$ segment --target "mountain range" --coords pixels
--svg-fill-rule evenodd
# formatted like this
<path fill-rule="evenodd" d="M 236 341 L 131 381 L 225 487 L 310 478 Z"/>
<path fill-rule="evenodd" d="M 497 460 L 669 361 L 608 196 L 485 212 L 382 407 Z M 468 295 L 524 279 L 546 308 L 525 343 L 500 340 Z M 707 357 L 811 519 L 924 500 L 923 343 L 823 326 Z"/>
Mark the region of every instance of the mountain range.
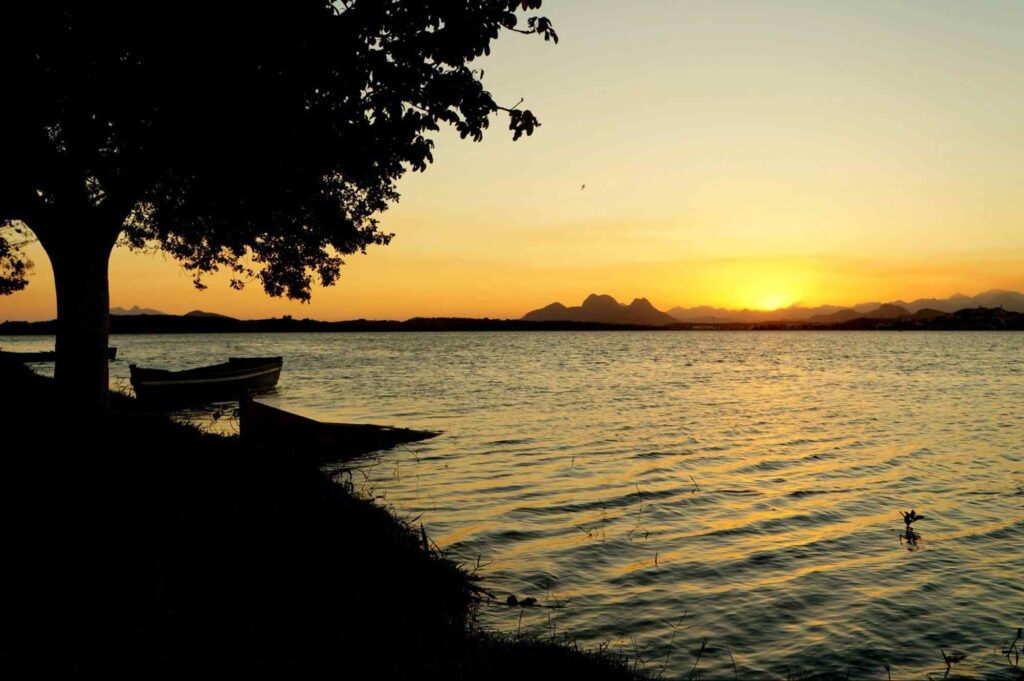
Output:
<path fill-rule="evenodd" d="M 110 315 L 123 316 L 152 315 L 165 315 L 166 313 L 158 310 L 146 308 L 142 308 L 137 305 L 135 305 L 128 309 L 121 307 L 111 307 L 109 313 Z"/>
<path fill-rule="evenodd" d="M 555 321 L 596 322 L 610 324 L 626 324 L 662 326 L 674 323 L 678 320 L 669 314 L 659 311 L 645 298 L 636 298 L 628 305 L 620 303 L 610 295 L 591 294 L 578 306 L 568 307 L 558 302 L 528 313 L 521 319 L 525 321 Z"/>
<path fill-rule="evenodd" d="M 110 315 L 115 316 L 168 316 L 167 313 L 155 309 L 143 308 L 136 305 L 129 309 L 121 307 L 114 307 L 110 309 Z M 181 316 L 190 317 L 210 317 L 228 319 L 230 318 L 225 315 L 209 312 L 196 309 L 186 313 Z"/>
<path fill-rule="evenodd" d="M 799 322 L 813 324 L 838 324 L 861 318 L 892 319 L 907 317 L 925 321 L 966 308 L 1000 308 L 1014 312 L 1024 312 L 1024 293 L 995 289 L 972 296 L 956 294 L 947 298 L 923 298 L 910 301 L 868 302 L 848 307 L 829 305 L 810 307 L 796 305 L 771 311 L 743 309 L 735 310 L 705 306 L 687 308 L 675 307 L 665 312 L 657 310 L 646 298 L 638 298 L 628 305 L 617 302 L 612 296 L 592 294 L 579 306 L 568 307 L 557 302 L 526 314 L 522 319 L 529 321 L 569 321 L 662 326 L 676 322 L 697 323 L 729 323 L 752 324 L 771 322 Z"/>

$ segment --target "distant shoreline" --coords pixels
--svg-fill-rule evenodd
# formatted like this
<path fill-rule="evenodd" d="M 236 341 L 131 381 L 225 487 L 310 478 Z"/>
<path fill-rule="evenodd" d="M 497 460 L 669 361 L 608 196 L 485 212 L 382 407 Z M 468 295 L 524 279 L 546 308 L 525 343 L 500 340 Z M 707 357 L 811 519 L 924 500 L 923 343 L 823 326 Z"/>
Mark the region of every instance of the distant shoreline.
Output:
<path fill-rule="evenodd" d="M 255 320 L 241 320 L 223 316 L 111 315 L 110 334 L 260 333 L 302 333 L 504 331 L 865 331 L 947 331 L 1024 330 L 1024 314 L 997 308 L 968 308 L 928 320 L 905 317 L 882 319 L 864 317 L 833 324 L 811 324 L 803 322 L 722 323 L 695 323 L 681 322 L 662 326 L 564 321 L 542 321 L 477 318 L 418 318 L 402 321 L 364 319 L 333 322 L 286 317 Z M 0 335 L 55 335 L 57 328 L 56 320 L 35 322 L 9 321 L 0 323 Z"/>

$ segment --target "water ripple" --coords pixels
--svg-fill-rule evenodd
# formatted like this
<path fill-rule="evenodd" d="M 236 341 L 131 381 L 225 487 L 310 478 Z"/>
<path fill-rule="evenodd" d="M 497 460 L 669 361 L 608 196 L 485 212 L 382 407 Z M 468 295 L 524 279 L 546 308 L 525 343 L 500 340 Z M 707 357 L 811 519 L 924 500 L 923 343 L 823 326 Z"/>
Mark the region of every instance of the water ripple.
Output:
<path fill-rule="evenodd" d="M 1024 421 L 1024 333 L 721 333 L 592 333 L 310 334 L 123 337 L 113 339 L 123 360 L 111 364 L 114 381 L 125 382 L 128 362 L 178 368 L 231 354 L 283 354 L 282 386 L 268 401 L 317 418 L 433 428 L 446 436 L 364 461 L 354 478 L 405 515 L 419 516 L 432 537 L 469 566 L 480 560 L 483 584 L 493 591 L 567 602 L 563 609 L 530 612 L 501 605 L 482 608 L 483 623 L 500 630 L 568 634 L 582 642 L 660 661 L 670 660 L 664 676 L 686 676 L 705 637 L 701 666 L 706 678 L 733 678 L 733 660 L 741 678 L 782 678 L 806 670 L 882 680 L 888 663 L 895 678 L 940 677 L 945 670 L 937 647 L 956 647 L 970 654 L 957 670 L 974 678 L 1010 678 L 1005 660 L 995 652 L 1024 624 Z M 916 543 L 905 541 L 899 510 L 923 512 Z M 3 338 L 4 346 L 45 345 L 53 339 Z M 671 630 L 685 612 L 685 629 Z"/>

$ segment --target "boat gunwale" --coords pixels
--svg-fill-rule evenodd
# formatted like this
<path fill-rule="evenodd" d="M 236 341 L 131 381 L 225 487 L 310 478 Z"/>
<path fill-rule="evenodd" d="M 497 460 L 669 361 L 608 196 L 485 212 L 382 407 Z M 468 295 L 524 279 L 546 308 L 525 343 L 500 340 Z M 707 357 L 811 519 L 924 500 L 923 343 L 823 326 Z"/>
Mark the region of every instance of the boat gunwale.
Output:
<path fill-rule="evenodd" d="M 257 367 L 255 371 L 247 368 L 247 373 L 241 373 L 221 374 L 216 376 L 189 378 L 176 378 L 163 376 L 151 378 L 132 376 L 132 384 L 138 386 L 177 386 L 224 383 L 254 378 L 280 372 L 281 366 L 269 366 L 263 367 Z"/>
<path fill-rule="evenodd" d="M 131 384 L 139 398 L 155 402 L 166 402 L 191 401 L 201 395 L 209 396 L 218 393 L 239 392 L 243 394 L 271 389 L 278 384 L 283 364 L 283 356 L 249 358 L 229 358 L 228 362 L 178 371 L 143 368 L 130 364 Z"/>
<path fill-rule="evenodd" d="M 194 376 L 231 377 L 258 369 L 280 369 L 283 364 L 283 357 L 267 357 L 265 358 L 230 358 L 228 362 L 223 362 L 218 364 L 179 370 L 174 370 L 140 367 L 134 364 L 129 365 L 132 380 L 139 379 L 145 380 L 152 379 L 187 379 Z"/>

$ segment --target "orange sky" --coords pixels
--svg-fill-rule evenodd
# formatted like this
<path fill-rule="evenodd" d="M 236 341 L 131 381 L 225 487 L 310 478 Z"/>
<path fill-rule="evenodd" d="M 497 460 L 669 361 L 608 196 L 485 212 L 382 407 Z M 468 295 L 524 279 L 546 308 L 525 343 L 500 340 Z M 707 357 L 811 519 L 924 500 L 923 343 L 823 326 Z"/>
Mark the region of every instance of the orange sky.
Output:
<path fill-rule="evenodd" d="M 661 308 L 702 304 L 757 308 L 971 294 L 993 287 L 1024 290 L 1024 89 L 1018 86 L 1024 67 L 1024 5 L 1013 2 L 848 3 L 788 2 L 683 3 L 661 0 L 626 3 L 550 0 L 545 5 L 562 38 L 559 46 L 508 34 L 485 62 L 487 88 L 513 103 L 522 95 L 544 124 L 533 137 L 512 144 L 499 120 L 483 143 L 471 144 L 446 131 L 438 137 L 435 166 L 401 181 L 402 201 L 382 217 L 383 228 L 397 234 L 393 244 L 350 259 L 336 288 L 315 291 L 311 305 L 266 298 L 255 284 L 238 294 L 216 276 L 198 293 L 176 263 L 160 256 L 115 252 L 111 265 L 111 305 L 152 307 L 175 314 L 198 308 L 244 317 L 397 318 L 426 315 L 514 317 L 555 300 L 577 305 L 589 292 L 609 293 L 623 301 L 644 295 Z M 30 250 L 37 269 L 28 290 L 0 300 L 0 320 L 53 318 L 53 283 L 44 253 Z"/>

